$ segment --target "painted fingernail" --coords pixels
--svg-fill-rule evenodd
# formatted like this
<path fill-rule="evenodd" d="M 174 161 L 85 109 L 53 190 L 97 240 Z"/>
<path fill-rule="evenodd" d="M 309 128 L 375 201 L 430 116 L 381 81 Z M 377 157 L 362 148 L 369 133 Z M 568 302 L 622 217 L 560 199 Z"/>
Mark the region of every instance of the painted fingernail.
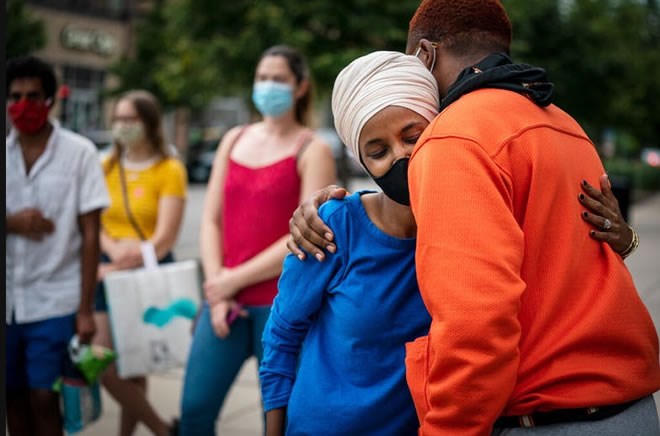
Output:
<path fill-rule="evenodd" d="M 297 255 L 298 259 L 302 261 L 304 260 L 304 256 L 302 254 L 298 254 L 300 255 Z"/>
<path fill-rule="evenodd" d="M 586 180 L 582 180 L 582 185 L 584 186 L 588 185 L 587 184 Z"/>
<path fill-rule="evenodd" d="M 587 212 L 583 212 L 582 214 L 583 218 L 587 218 L 588 217 L 588 213 Z"/>
<path fill-rule="evenodd" d="M 580 200 L 584 200 L 585 196 L 584 198 L 584 194 L 580 193 L 578 197 L 579 197 Z"/>
<path fill-rule="evenodd" d="M 326 248 L 329 252 L 334 254 L 336 251 L 336 247 L 332 245 L 328 245 Z"/>
<path fill-rule="evenodd" d="M 324 237 L 325 237 L 326 240 L 331 241 L 333 238 L 333 234 L 331 233 L 325 233 Z"/>
<path fill-rule="evenodd" d="M 591 237 L 595 236 L 595 231 L 591 230 L 593 231 L 590 231 L 590 236 L 593 236 Z"/>
<path fill-rule="evenodd" d="M 315 256 L 316 258 L 319 262 L 323 261 L 323 255 L 319 253 L 318 252 Z"/>

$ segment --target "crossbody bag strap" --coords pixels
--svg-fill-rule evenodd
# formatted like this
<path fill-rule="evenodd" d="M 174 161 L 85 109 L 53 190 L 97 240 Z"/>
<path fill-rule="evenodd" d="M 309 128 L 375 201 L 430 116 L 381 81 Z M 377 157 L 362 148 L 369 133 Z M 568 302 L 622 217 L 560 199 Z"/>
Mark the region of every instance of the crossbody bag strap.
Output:
<path fill-rule="evenodd" d="M 130 223 L 139 236 L 140 240 L 145 241 L 147 240 L 145 234 L 137 222 L 130 208 L 129 200 L 127 190 L 127 185 L 125 173 L 123 165 L 120 157 L 117 162 L 119 171 L 121 189 L 124 208 L 128 219 Z"/>

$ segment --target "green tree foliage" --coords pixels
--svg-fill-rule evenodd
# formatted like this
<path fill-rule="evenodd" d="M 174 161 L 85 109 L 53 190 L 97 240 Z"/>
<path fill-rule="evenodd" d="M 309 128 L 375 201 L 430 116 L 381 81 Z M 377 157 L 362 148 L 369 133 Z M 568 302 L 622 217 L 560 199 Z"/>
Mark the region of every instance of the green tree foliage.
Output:
<path fill-rule="evenodd" d="M 26 55 L 45 46 L 46 40 L 45 32 L 43 23 L 39 20 L 32 18 L 25 9 L 23 0 L 6 0 L 6 26 L 5 30 L 6 50 L 6 57 L 7 59 L 22 55 Z"/>
<path fill-rule="evenodd" d="M 338 71 L 356 57 L 373 50 L 404 50 L 408 24 L 420 0 L 236 0 L 219 2 L 215 0 L 159 0 L 152 12 L 138 27 L 136 56 L 122 61 L 117 68 L 123 87 L 144 87 L 153 91 L 168 105 L 182 105 L 195 109 L 203 107 L 215 96 L 238 95 L 247 97 L 258 57 L 268 47 L 282 42 L 298 48 L 309 58 L 317 93 L 327 98 Z M 546 68 L 557 89 L 557 103 L 581 122 L 596 142 L 605 127 L 628 132 L 639 140 L 639 145 L 657 144 L 660 136 L 660 113 L 655 107 L 660 100 L 660 9 L 656 0 L 503 0 L 514 26 L 513 56 L 518 60 Z"/>
<path fill-rule="evenodd" d="M 322 96 L 328 96 L 337 73 L 354 58 L 375 49 L 404 50 L 408 21 L 419 4 L 418 0 L 402 0 L 395 2 L 384 2 L 377 0 L 330 1 L 326 0 L 281 0 L 277 1 L 257 0 L 236 0 L 229 2 L 218 2 L 214 0 L 175 0 L 167 2 L 159 2 L 148 17 L 139 25 L 136 56 L 122 60 L 115 70 L 121 78 L 122 88 L 139 86 L 152 90 L 168 105 L 185 105 L 194 109 L 202 107 L 215 95 L 244 95 L 251 85 L 257 61 L 261 53 L 270 46 L 283 43 L 291 45 L 301 50 L 309 60 L 316 91 Z"/>
<path fill-rule="evenodd" d="M 510 12 L 514 28 L 513 56 L 519 60 L 544 67 L 555 84 L 557 93 L 556 102 L 582 123 L 592 138 L 597 141 L 605 128 L 631 133 L 638 141 L 636 149 L 645 144 L 657 144 L 660 136 L 660 113 L 655 108 L 660 98 L 660 20 L 658 1 L 612 0 L 505 0 L 505 5 Z"/>
<path fill-rule="evenodd" d="M 120 78 L 121 83 L 119 87 L 111 93 L 115 93 L 136 88 L 147 89 L 163 100 L 163 91 L 154 78 L 158 67 L 157 63 L 165 56 L 164 49 L 167 45 L 164 36 L 163 30 L 166 26 L 166 21 L 163 12 L 163 0 L 157 0 L 151 13 L 141 22 L 136 27 L 135 52 L 133 57 L 124 57 L 112 67 L 111 71 Z"/>

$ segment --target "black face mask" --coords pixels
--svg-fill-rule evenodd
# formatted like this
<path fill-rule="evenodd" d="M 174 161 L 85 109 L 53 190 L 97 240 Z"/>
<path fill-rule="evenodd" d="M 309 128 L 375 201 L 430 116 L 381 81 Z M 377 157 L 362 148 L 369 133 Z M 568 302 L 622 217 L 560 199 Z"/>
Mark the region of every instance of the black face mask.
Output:
<path fill-rule="evenodd" d="M 408 206 L 410 205 L 409 191 L 407 174 L 409 159 L 411 158 L 407 157 L 398 159 L 386 174 L 378 178 L 372 177 L 375 182 L 389 198 L 400 204 Z"/>

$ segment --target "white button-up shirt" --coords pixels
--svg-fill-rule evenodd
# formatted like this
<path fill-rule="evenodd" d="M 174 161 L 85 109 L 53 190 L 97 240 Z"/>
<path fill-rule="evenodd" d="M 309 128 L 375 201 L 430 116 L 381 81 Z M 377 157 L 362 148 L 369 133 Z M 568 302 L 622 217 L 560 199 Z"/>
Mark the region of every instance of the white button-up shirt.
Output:
<path fill-rule="evenodd" d="M 6 234 L 6 322 L 10 324 L 13 312 L 17 323 L 32 322 L 72 314 L 78 310 L 81 292 L 81 252 L 82 238 L 78 225 L 78 217 L 83 214 L 107 207 L 109 202 L 104 176 L 96 148 L 90 140 L 63 128 L 56 121 L 52 120 L 53 129 L 44 151 L 32 166 L 30 173 L 26 174 L 25 163 L 16 130 L 12 130 L 6 140 L 6 215 L 14 214 L 23 209 L 33 207 L 39 209 L 45 217 L 54 222 L 55 230 L 38 242 L 15 234 Z"/>

